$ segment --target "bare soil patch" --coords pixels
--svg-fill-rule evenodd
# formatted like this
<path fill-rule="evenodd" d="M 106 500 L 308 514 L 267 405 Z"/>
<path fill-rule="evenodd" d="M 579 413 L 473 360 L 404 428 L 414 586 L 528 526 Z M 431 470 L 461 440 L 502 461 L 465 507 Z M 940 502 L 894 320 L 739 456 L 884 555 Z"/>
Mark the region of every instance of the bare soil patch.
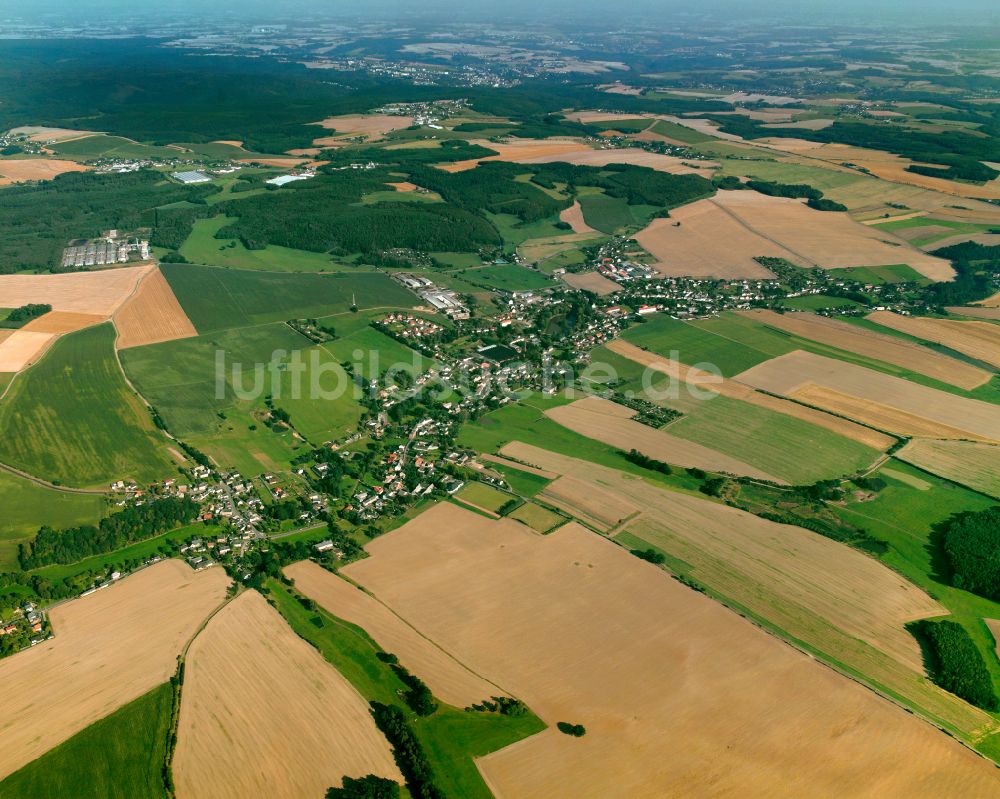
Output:
<path fill-rule="evenodd" d="M 898 434 L 946 438 L 965 438 L 1000 441 L 1000 406 L 951 394 L 848 363 L 797 350 L 758 365 L 738 375 L 735 380 L 763 390 L 791 397 Z"/>
<path fill-rule="evenodd" d="M 794 312 L 779 314 L 772 311 L 752 311 L 745 314 L 772 327 L 815 341 L 892 364 L 967 390 L 971 390 L 986 383 L 993 377 L 992 373 L 916 344 L 905 341 L 893 336 L 875 333 L 839 320 L 806 312 Z"/>
<path fill-rule="evenodd" d="M 390 182 L 386 185 L 392 186 L 397 192 L 412 192 L 417 190 L 418 186 L 412 182 Z"/>
<path fill-rule="evenodd" d="M 867 315 L 866 319 L 922 339 L 938 343 L 988 364 L 1000 368 L 1000 327 L 989 322 L 936 319 L 922 317 L 904 316 L 887 311 L 876 311 Z"/>
<path fill-rule="evenodd" d="M 342 675 L 315 650 L 292 631 L 259 593 L 249 590 L 231 602 L 212 619 L 191 645 L 187 659 L 173 771 L 179 798 L 238 799 L 255 796 L 289 799 L 323 795 L 327 787 L 340 784 L 343 776 L 361 777 L 372 773 L 402 782 L 389 746 L 369 715 L 367 702 Z"/>
<path fill-rule="evenodd" d="M 120 349 L 196 336 L 197 331 L 182 309 L 171 288 L 159 269 L 156 267 L 144 277 L 137 290 L 114 315 L 114 323 L 118 332 L 117 347 Z"/>
<path fill-rule="evenodd" d="M 176 656 L 209 613 L 222 601 L 228 580 L 220 568 L 196 572 L 178 560 L 168 560 L 128 577 L 109 588 L 53 608 L 49 614 L 56 637 L 0 662 L 0 679 L 5 687 L 4 713 L 0 731 L 0 777 L 8 775 L 101 718 L 168 680 L 176 668 Z"/>
<path fill-rule="evenodd" d="M 500 688 L 472 672 L 426 638 L 381 602 L 348 581 L 309 561 L 303 561 L 285 568 L 285 574 L 295 580 L 297 590 L 311 598 L 332 614 L 361 627 L 386 651 L 397 655 L 403 665 L 427 683 L 436 697 L 456 707 L 465 707 L 502 692 Z"/>
<path fill-rule="evenodd" d="M 564 720 L 584 724 L 588 735 L 577 740 L 551 729 L 478 760 L 480 770 L 497 799 L 599 796 L 663 797 L 665 785 L 679 795 L 761 797 L 787 792 L 790 773 L 800 795 L 823 795 L 935 797 L 961 789 L 988 793 L 997 789 L 1000 779 L 990 764 L 922 722 L 781 643 L 701 594 L 690 590 L 610 543 L 570 523 L 544 538 L 510 521 L 491 522 L 445 503 L 368 545 L 372 557 L 348 566 L 346 572 L 473 669 L 494 675 L 550 724 Z M 865 558 L 826 541 L 836 550 Z"/>

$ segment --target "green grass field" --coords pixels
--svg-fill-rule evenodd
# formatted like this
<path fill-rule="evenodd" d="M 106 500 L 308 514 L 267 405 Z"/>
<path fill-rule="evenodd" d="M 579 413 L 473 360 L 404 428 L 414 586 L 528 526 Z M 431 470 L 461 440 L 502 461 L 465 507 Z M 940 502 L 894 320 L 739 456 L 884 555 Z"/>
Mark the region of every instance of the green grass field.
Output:
<path fill-rule="evenodd" d="M 41 526 L 46 525 L 56 528 L 70 527 L 86 524 L 96 524 L 105 513 L 105 503 L 103 497 L 95 494 L 78 494 L 63 492 L 41 486 L 9 473 L 0 471 L 0 506 L 3 510 L 0 526 L 0 571 L 16 569 L 17 542 L 35 534 Z"/>
<path fill-rule="evenodd" d="M 61 337 L 42 360 L 19 377 L 0 406 L 0 428 L 5 431 L 0 440 L 0 460 L 39 477 L 76 486 L 103 485 L 122 478 L 132 478 L 140 482 L 150 482 L 170 476 L 176 470 L 166 451 L 166 440 L 154 427 L 150 413 L 128 387 L 113 352 L 115 332 L 110 322 Z"/>
<path fill-rule="evenodd" d="M 198 331 L 202 333 L 298 318 L 321 317 L 350 310 L 352 299 L 359 308 L 386 307 L 410 307 L 419 301 L 414 295 L 386 275 L 373 272 L 342 273 L 330 275 L 300 274 L 275 274 L 258 271 L 227 269 L 187 264 L 163 264 L 161 268 L 180 303 Z"/>
<path fill-rule="evenodd" d="M 786 307 L 796 310 L 815 311 L 824 308 L 859 308 L 862 304 L 850 299 L 822 294 L 811 294 L 798 297 L 786 299 L 781 302 Z"/>
<path fill-rule="evenodd" d="M 508 214 L 494 214 L 486 212 L 487 217 L 500 234 L 507 248 L 512 249 L 529 239 L 567 235 L 569 231 L 555 227 L 556 217 L 529 222 L 524 222 L 518 217 Z"/>
<path fill-rule="evenodd" d="M 382 649 L 364 630 L 337 618 L 323 610 L 307 611 L 281 583 L 272 579 L 267 585 L 280 612 L 295 632 L 315 646 L 323 656 L 347 678 L 366 700 L 395 705 L 406 711 L 415 733 L 425 748 L 438 785 L 450 799 L 493 799 L 472 760 L 546 729 L 544 723 L 531 713 L 518 717 L 491 714 L 469 713 L 442 703 L 433 715 L 418 718 L 404 707 L 399 697 L 405 686 L 388 666 L 375 657 Z"/>
<path fill-rule="evenodd" d="M 716 141 L 714 137 L 696 130 L 665 120 L 657 120 L 650 129 L 653 132 L 687 144 L 697 144 L 707 142 Z"/>
<path fill-rule="evenodd" d="M 845 278 L 875 285 L 891 284 L 903 282 L 915 282 L 923 284 L 928 284 L 929 280 L 906 264 L 899 264 L 873 267 L 852 267 L 828 270 L 832 276 Z"/>
<path fill-rule="evenodd" d="M 508 264 L 471 269 L 459 273 L 465 281 L 477 285 L 481 285 L 494 289 L 509 291 L 537 290 L 551 287 L 555 284 L 551 278 L 538 271 L 514 264 Z"/>
<path fill-rule="evenodd" d="M 0 782 L 0 799 L 136 799 L 167 799 L 162 773 L 169 729 L 173 690 L 169 684 L 164 684 L 95 723 Z"/>
<path fill-rule="evenodd" d="M 91 160 L 110 157 L 144 159 L 175 159 L 183 155 L 182 151 L 172 148 L 142 144 L 122 137 L 100 134 L 93 135 L 52 144 L 48 146 L 56 155 L 66 158 L 78 160 Z"/>
<path fill-rule="evenodd" d="M 236 219 L 220 216 L 209 219 L 196 220 L 191 233 L 180 249 L 181 253 L 190 263 L 269 272 L 331 272 L 348 268 L 334 261 L 329 254 L 313 252 L 272 245 L 259 250 L 249 250 L 237 239 L 217 239 L 214 234 Z M 244 196 L 237 194 L 233 198 Z"/>
<path fill-rule="evenodd" d="M 513 492 L 523 497 L 533 497 L 545 488 L 552 481 L 544 477 L 513 467 L 490 462 L 489 468 L 500 474 L 510 487 Z"/>
<path fill-rule="evenodd" d="M 974 234 L 990 230 L 994 226 L 982 224 L 965 223 L 959 221 L 926 217 L 915 217 L 910 219 L 898 220 L 892 220 L 876 225 L 877 229 L 895 232 L 912 229 L 929 228 L 923 236 L 908 239 L 913 246 L 920 247 L 945 239 L 957 234 L 965 233 Z M 946 228 L 944 232 L 931 230 L 930 227 L 939 228 Z"/>
<path fill-rule="evenodd" d="M 522 522 L 537 532 L 545 534 L 549 532 L 559 525 L 566 521 L 565 517 L 533 502 L 525 502 L 506 516 Z"/>
<path fill-rule="evenodd" d="M 689 440 L 740 459 L 792 484 L 807 484 L 856 472 L 872 465 L 879 455 L 877 451 L 828 430 L 765 408 L 722 396 L 709 400 L 688 402 L 685 416 L 669 425 L 668 433 Z"/>
<path fill-rule="evenodd" d="M 611 234 L 620 229 L 636 226 L 639 222 L 625 199 L 607 196 L 604 192 L 583 194 L 578 197 L 585 222 L 591 227 L 606 234 Z"/>
<path fill-rule="evenodd" d="M 489 485 L 471 480 L 455 496 L 460 500 L 495 513 L 508 502 L 512 500 L 512 496 Z"/>
<path fill-rule="evenodd" d="M 355 371 L 371 380 L 389 370 L 397 371 L 402 369 L 416 375 L 430 367 L 431 363 L 428 359 L 404 344 L 371 327 L 365 326 L 321 346 L 339 363 L 348 361 L 354 364 Z M 337 328 L 340 334 L 343 326 Z"/>

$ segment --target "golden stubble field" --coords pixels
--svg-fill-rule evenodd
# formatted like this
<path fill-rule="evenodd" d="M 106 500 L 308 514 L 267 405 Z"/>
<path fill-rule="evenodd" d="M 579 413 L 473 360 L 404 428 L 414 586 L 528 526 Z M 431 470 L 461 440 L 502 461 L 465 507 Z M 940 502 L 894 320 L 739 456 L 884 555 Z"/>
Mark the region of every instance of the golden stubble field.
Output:
<path fill-rule="evenodd" d="M 606 296 L 621 291 L 621 286 L 616 282 L 611 280 L 596 272 L 584 272 L 582 273 L 567 273 L 562 276 L 562 280 L 571 288 L 588 291 L 601 296 Z"/>
<path fill-rule="evenodd" d="M 142 280 L 134 293 L 114 314 L 114 323 L 118 333 L 116 346 L 120 349 L 196 336 L 197 332 L 177 300 L 169 284 L 158 267 L 154 267 Z"/>
<path fill-rule="evenodd" d="M 465 707 L 505 691 L 474 673 L 419 633 L 385 605 L 353 584 L 310 561 L 301 561 L 285 568 L 285 574 L 295 581 L 296 589 L 314 600 L 330 613 L 362 628 L 386 651 L 397 655 L 403 665 L 427 683 L 436 697 L 456 707 Z"/>
<path fill-rule="evenodd" d="M 249 796 L 288 799 L 322 796 L 329 786 L 340 785 L 342 777 L 375 774 L 402 782 L 388 743 L 375 726 L 366 702 L 353 686 L 310 645 L 298 637 L 259 593 L 249 590 L 235 599 L 210 620 L 191 645 L 187 658 L 173 771 L 178 799 L 244 799 Z"/>
<path fill-rule="evenodd" d="M 921 590 L 872 557 L 799 527 L 778 524 L 701 497 L 667 490 L 634 476 L 515 441 L 502 449 L 507 455 L 560 472 L 577 482 L 582 500 L 595 488 L 616 494 L 643 509 L 614 536 L 627 533 L 675 558 L 671 566 L 794 640 L 800 641 L 913 703 L 935 719 L 973 736 L 997 726 L 988 715 L 931 684 L 925 677 L 918 645 L 903 626 L 912 619 L 942 614 L 946 610 Z M 571 512 L 578 499 L 568 496 L 559 507 Z"/>
<path fill-rule="evenodd" d="M 684 467 L 694 467 L 712 471 L 752 477 L 782 484 L 786 482 L 736 458 L 632 420 L 635 412 L 624 406 L 596 397 L 587 397 L 567 405 L 555 407 L 544 412 L 547 417 L 573 431 L 623 451 L 635 449 L 652 458 Z"/>
<path fill-rule="evenodd" d="M 561 211 L 559 215 L 560 220 L 570 224 L 574 233 L 582 233 L 595 234 L 598 232 L 586 224 L 579 201 L 575 201 L 570 207 Z"/>
<path fill-rule="evenodd" d="M 372 556 L 344 570 L 443 648 L 517 694 L 551 726 L 561 720 L 585 725 L 587 736 L 573 739 L 552 728 L 478 760 L 480 770 L 497 799 L 557 799 L 561 797 L 772 796 L 932 797 L 1000 791 L 1000 777 L 992 765 L 927 725 L 784 644 L 708 598 L 689 589 L 602 538 L 571 523 L 544 537 L 510 521 L 491 521 L 445 503 L 366 546 Z"/>
<path fill-rule="evenodd" d="M 178 560 L 167 560 L 126 578 L 111 587 L 55 607 L 49 612 L 55 638 L 0 662 L 0 678 L 5 694 L 0 732 L 0 777 L 6 776 L 122 706 L 166 682 L 176 669 L 176 658 L 203 621 L 223 600 L 228 580 L 220 568 L 196 572 Z"/>
<path fill-rule="evenodd" d="M 769 326 L 815 341 L 901 367 L 967 390 L 972 390 L 992 379 L 993 374 L 986 370 L 893 336 L 880 334 L 836 319 L 807 312 L 790 312 L 779 314 L 772 311 L 761 310 L 744 312 L 748 316 Z"/>
<path fill-rule="evenodd" d="M 900 435 L 1000 441 L 1000 407 L 990 403 L 958 396 L 859 366 L 798 350 L 766 361 L 736 376 L 736 380 L 759 389 L 786 396 Z"/>
<path fill-rule="evenodd" d="M 868 314 L 865 318 L 878 324 L 910 335 L 922 339 L 938 343 L 1000 369 L 1000 326 L 988 322 L 936 319 L 921 317 L 905 316 L 888 311 L 876 311 Z"/>
<path fill-rule="evenodd" d="M 43 158 L 27 158 L 23 159 L 0 159 L 0 186 L 27 181 L 49 180 L 61 174 L 69 172 L 85 171 L 90 168 L 73 161 Z"/>
<path fill-rule="evenodd" d="M 929 439 L 914 439 L 894 456 L 920 468 L 993 497 L 1000 498 L 1000 445 L 979 442 Z"/>

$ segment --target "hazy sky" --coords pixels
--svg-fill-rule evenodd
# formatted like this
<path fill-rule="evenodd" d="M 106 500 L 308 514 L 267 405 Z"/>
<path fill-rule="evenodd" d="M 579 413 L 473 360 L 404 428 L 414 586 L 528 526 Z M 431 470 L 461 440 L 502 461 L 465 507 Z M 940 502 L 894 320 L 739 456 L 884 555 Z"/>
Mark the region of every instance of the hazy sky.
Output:
<path fill-rule="evenodd" d="M 694 0 L 566 0 L 354 0 L 188 0 L 48 0 L 35 0 L 0 10 L 0 18 L 16 16 L 31 20 L 54 14 L 76 19 L 142 15 L 198 17 L 221 15 L 272 19 L 289 18 L 303 13 L 334 17 L 359 16 L 411 18 L 420 13 L 452 19 L 548 18 L 591 23 L 606 19 L 611 27 L 628 16 L 666 22 L 683 14 L 720 14 L 723 18 L 772 19 L 798 23 L 832 19 L 846 22 L 877 18 L 909 23 L 949 21 L 958 24 L 997 24 L 1000 20 L 999 0 Z"/>

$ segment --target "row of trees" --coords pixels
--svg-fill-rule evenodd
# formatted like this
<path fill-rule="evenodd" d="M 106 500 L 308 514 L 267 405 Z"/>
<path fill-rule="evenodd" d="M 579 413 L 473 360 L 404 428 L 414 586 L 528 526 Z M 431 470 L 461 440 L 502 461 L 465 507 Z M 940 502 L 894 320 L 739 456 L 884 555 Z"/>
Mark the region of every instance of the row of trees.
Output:
<path fill-rule="evenodd" d="M 35 538 L 19 546 L 19 563 L 23 569 L 28 570 L 51 564 L 70 564 L 92 555 L 112 552 L 135 542 L 149 538 L 194 520 L 199 512 L 197 504 L 186 498 L 165 497 L 143 505 L 127 507 L 103 519 L 98 526 L 88 525 L 59 530 L 46 526 L 41 528 Z"/>

